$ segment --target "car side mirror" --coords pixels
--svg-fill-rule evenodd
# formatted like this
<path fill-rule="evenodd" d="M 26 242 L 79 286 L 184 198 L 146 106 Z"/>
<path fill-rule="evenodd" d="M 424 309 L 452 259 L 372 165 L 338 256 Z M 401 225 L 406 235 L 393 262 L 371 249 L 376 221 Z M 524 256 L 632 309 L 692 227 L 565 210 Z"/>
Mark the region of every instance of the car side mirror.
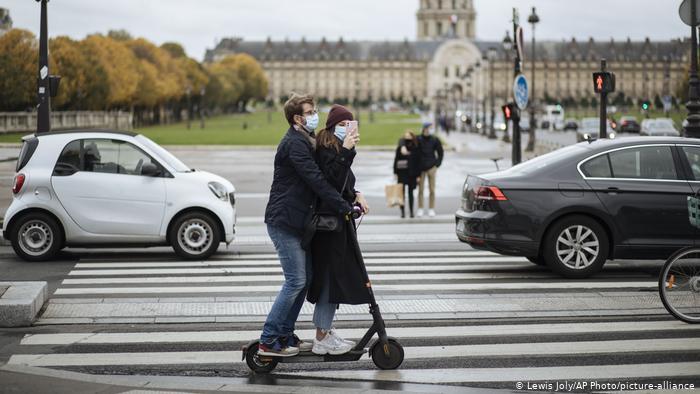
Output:
<path fill-rule="evenodd" d="M 151 177 L 155 177 L 160 175 L 161 174 L 161 170 L 153 163 L 144 163 L 141 169 L 141 175 Z"/>

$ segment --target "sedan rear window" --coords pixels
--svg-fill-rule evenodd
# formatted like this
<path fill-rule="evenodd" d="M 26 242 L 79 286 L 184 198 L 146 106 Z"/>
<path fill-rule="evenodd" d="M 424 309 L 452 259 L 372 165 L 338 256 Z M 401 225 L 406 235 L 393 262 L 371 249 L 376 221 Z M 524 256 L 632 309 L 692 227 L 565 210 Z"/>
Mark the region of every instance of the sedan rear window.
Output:
<path fill-rule="evenodd" d="M 648 146 L 644 147 L 635 147 L 609 153 L 613 176 L 617 178 L 646 179 L 664 179 L 671 180 L 678 179 L 671 149 L 669 146 Z"/>
<path fill-rule="evenodd" d="M 607 154 L 592 159 L 586 162 L 581 166 L 581 170 L 586 177 L 599 178 L 611 178 L 612 174 Z"/>

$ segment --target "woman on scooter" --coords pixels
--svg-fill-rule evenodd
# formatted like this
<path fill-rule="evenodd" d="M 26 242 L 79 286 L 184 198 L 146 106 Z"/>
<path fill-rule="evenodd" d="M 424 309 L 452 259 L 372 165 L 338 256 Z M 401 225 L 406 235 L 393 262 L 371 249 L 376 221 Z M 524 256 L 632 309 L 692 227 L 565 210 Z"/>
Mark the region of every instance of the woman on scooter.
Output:
<path fill-rule="evenodd" d="M 334 232 L 316 232 L 311 244 L 313 274 L 307 297 L 308 302 L 316 304 L 313 317 L 316 333 L 312 349 L 314 354 L 344 354 L 352 349 L 356 343 L 342 339 L 332 327 L 333 321 L 338 304 L 368 304 L 370 300 L 361 268 L 353 252 L 357 241 L 353 221 L 341 220 L 342 231 Z M 359 139 L 359 133 L 356 129 L 348 131 L 348 123 L 354 119 L 352 113 L 343 106 L 334 105 L 329 113 L 324 129 L 318 133 L 316 159 L 319 167 L 329 183 L 334 186 L 347 202 L 359 205 L 365 214 L 369 212 L 368 204 L 363 195 L 354 188 L 356 180 L 351 168 L 356 152 L 354 148 Z M 317 209 L 319 213 L 332 213 L 333 209 L 324 202 L 320 202 Z"/>

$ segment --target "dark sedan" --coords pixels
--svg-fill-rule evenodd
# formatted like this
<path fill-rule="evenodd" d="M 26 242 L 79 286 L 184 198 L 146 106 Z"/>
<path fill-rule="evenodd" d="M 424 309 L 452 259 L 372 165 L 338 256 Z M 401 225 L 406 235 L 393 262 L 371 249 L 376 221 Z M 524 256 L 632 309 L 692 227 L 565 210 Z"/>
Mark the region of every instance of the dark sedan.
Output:
<path fill-rule="evenodd" d="M 608 259 L 664 259 L 681 247 L 693 245 L 697 235 L 688 218 L 688 197 L 700 192 L 700 140 L 683 138 L 631 137 L 622 139 L 609 139 L 579 143 L 533 159 L 505 171 L 478 176 L 468 176 L 463 189 L 462 207 L 456 214 L 456 231 L 458 238 L 476 248 L 507 255 L 524 256 L 534 263 L 548 266 L 554 271 L 568 278 L 584 278 L 598 272 Z"/>

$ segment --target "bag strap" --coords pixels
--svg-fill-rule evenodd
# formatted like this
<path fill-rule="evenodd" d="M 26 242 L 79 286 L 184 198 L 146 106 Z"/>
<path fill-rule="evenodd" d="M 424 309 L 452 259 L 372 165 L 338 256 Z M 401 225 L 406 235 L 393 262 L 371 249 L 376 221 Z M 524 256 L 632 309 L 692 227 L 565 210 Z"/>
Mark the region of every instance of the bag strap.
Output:
<path fill-rule="evenodd" d="M 343 185 L 339 193 L 340 193 L 342 199 L 349 177 L 350 171 L 350 169 L 349 168 L 348 168 Z M 313 199 L 312 208 L 312 213 L 315 214 L 318 201 L 319 197 L 317 197 Z"/>

